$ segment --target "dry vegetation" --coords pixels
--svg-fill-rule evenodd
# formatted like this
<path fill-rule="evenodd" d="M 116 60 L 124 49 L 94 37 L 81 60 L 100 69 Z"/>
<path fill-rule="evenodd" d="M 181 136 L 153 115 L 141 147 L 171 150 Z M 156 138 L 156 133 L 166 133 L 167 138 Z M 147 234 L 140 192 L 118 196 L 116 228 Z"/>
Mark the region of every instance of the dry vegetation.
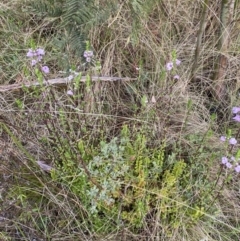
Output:
<path fill-rule="evenodd" d="M 0 2 L 0 83 L 0 240 L 29 240 L 130 241 L 212 241 L 221 240 L 226 241 L 239 240 L 240 227 L 239 190 L 239 174 L 221 165 L 221 156 L 232 155 L 239 159 L 239 143 L 231 148 L 220 141 L 220 136 L 235 137 L 239 141 L 239 123 L 232 121 L 232 107 L 239 105 L 238 93 L 239 85 L 240 48 L 239 29 L 240 6 L 239 1 L 207 0 L 203 1 L 114 0 L 110 1 L 56 0 L 22 1 L 17 0 Z M 44 59 L 33 67 L 26 53 L 31 49 L 43 48 L 45 52 Z M 83 56 L 85 50 L 93 50 L 94 56 L 89 63 Z M 47 65 L 51 71 L 47 74 L 41 71 L 41 65 Z M 173 67 L 169 72 L 165 65 L 173 61 Z M 71 79 L 71 70 L 81 74 Z M 181 61 L 180 65 L 175 64 L 177 60 Z M 52 78 L 55 85 L 49 84 Z"/>

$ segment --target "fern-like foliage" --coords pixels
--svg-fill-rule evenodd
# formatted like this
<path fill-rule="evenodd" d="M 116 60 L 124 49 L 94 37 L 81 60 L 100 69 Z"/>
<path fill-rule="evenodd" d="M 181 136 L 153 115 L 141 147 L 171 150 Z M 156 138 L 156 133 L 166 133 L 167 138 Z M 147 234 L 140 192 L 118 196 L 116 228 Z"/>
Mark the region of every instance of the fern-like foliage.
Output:
<path fill-rule="evenodd" d="M 46 17 L 52 17 L 52 18 L 56 17 L 56 18 L 61 16 L 63 12 L 63 7 L 62 7 L 65 1 L 66 0 L 42 0 L 38 1 L 30 1 L 29 3 L 28 10 L 31 12 L 29 13 L 33 13 L 38 16 L 43 18 Z"/>
<path fill-rule="evenodd" d="M 33 16 L 39 21 L 43 22 L 48 24 L 44 24 L 45 28 L 50 26 L 48 36 L 53 35 L 50 37 L 56 37 L 61 40 L 61 44 L 57 44 L 62 47 L 61 51 L 69 50 L 74 54 L 78 56 L 82 56 L 82 54 L 85 49 L 85 42 L 87 39 L 88 32 L 90 28 L 93 24 L 99 24 L 106 20 L 111 13 L 114 8 L 115 4 L 109 3 L 104 4 L 104 6 L 100 6 L 96 4 L 96 1 L 92 0 L 42 0 L 34 1 L 36 0 L 31 0 L 29 6 L 28 12 L 35 15 Z"/>

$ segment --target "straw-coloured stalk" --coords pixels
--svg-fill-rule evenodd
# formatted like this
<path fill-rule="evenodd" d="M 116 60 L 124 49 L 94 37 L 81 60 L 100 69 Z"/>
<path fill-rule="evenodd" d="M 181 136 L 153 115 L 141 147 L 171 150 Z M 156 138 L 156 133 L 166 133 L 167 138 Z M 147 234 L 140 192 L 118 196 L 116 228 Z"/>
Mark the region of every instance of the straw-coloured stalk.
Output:
<path fill-rule="evenodd" d="M 199 54 L 201 49 L 202 41 L 202 37 L 206 26 L 207 20 L 206 15 L 207 17 L 207 12 L 209 1 L 210 0 L 205 0 L 203 4 L 203 9 L 201 19 L 200 25 L 198 33 L 196 46 L 194 58 L 194 62 L 192 68 L 191 75 L 191 79 L 194 79 L 195 77 L 196 70 L 198 65 Z"/>
<path fill-rule="evenodd" d="M 44 80 L 41 84 L 39 81 L 27 83 L 23 83 L 23 84 L 20 83 L 8 85 L 1 85 L 0 88 L 0 92 L 4 92 L 13 91 L 11 92 L 17 91 L 25 87 L 29 88 L 43 85 L 44 86 L 66 86 L 71 83 L 72 83 L 74 79 L 69 77 L 65 77 L 67 78 L 55 78 L 57 79 Z M 136 80 L 136 78 L 122 77 L 105 77 L 95 76 L 91 76 L 91 81 L 96 82 L 100 81 L 100 82 L 104 81 L 105 82 L 124 81 L 129 81 Z M 87 80 L 87 76 L 82 76 L 80 80 L 80 82 L 86 82 Z"/>
<path fill-rule="evenodd" d="M 215 65 L 214 77 L 213 78 L 215 81 L 215 86 L 214 93 L 217 100 L 222 100 L 226 92 L 225 77 L 228 65 L 228 54 L 227 54 L 230 43 L 230 36 L 231 28 L 234 12 L 235 0 L 222 0 L 221 3 L 220 25 L 219 38 L 218 47 L 219 55 Z"/>

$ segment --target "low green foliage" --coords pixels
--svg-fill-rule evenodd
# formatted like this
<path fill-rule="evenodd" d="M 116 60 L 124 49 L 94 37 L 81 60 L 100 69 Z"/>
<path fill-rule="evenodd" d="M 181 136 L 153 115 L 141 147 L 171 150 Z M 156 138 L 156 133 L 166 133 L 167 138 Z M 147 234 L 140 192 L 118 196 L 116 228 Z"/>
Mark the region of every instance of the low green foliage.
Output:
<path fill-rule="evenodd" d="M 73 153 L 73 148 L 68 145 L 57 147 L 60 152 L 58 163 L 51 173 L 51 176 L 54 181 L 68 186 L 73 193 L 78 196 L 87 211 L 89 215 L 95 231 L 101 229 L 105 223 L 109 222 L 109 218 L 115 220 L 110 226 L 114 227 L 121 224 L 122 222 L 134 228 L 140 228 L 146 225 L 147 215 L 160 215 L 161 225 L 165 225 L 170 223 L 175 227 L 180 227 L 182 217 L 191 220 L 196 220 L 202 216 L 199 210 L 193 211 L 200 203 L 200 198 L 196 198 L 194 204 L 188 197 L 194 194 L 194 190 L 186 180 L 189 178 L 189 172 L 192 168 L 182 159 L 167 157 L 165 154 L 165 146 L 164 141 L 159 148 L 150 148 L 146 137 L 142 132 L 133 137 L 127 126 L 124 126 L 119 137 L 116 137 L 109 141 L 100 141 L 98 145 L 94 146 L 83 140 L 79 140 L 76 144 L 77 148 L 77 153 Z M 193 193 L 184 194 L 186 189 Z"/>

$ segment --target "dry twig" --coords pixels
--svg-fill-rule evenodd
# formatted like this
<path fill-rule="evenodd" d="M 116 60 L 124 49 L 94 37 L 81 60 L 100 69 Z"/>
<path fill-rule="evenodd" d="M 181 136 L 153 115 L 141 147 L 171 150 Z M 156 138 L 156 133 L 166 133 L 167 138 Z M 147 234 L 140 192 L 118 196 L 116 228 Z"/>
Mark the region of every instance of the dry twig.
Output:
<path fill-rule="evenodd" d="M 24 87 L 25 87 L 29 88 L 43 85 L 44 86 L 66 86 L 71 83 L 72 83 L 74 79 L 67 77 L 65 78 L 58 78 L 54 79 L 46 80 L 41 83 L 42 82 L 35 82 L 19 84 L 5 85 L 0 85 L 0 92 L 12 92 L 20 90 Z M 135 80 L 138 78 L 118 77 L 103 77 L 93 76 L 92 75 L 91 80 L 95 82 L 98 81 L 105 82 L 122 81 L 130 81 Z M 80 82 L 86 82 L 86 81 L 88 77 L 86 76 L 82 76 L 80 80 Z"/>

